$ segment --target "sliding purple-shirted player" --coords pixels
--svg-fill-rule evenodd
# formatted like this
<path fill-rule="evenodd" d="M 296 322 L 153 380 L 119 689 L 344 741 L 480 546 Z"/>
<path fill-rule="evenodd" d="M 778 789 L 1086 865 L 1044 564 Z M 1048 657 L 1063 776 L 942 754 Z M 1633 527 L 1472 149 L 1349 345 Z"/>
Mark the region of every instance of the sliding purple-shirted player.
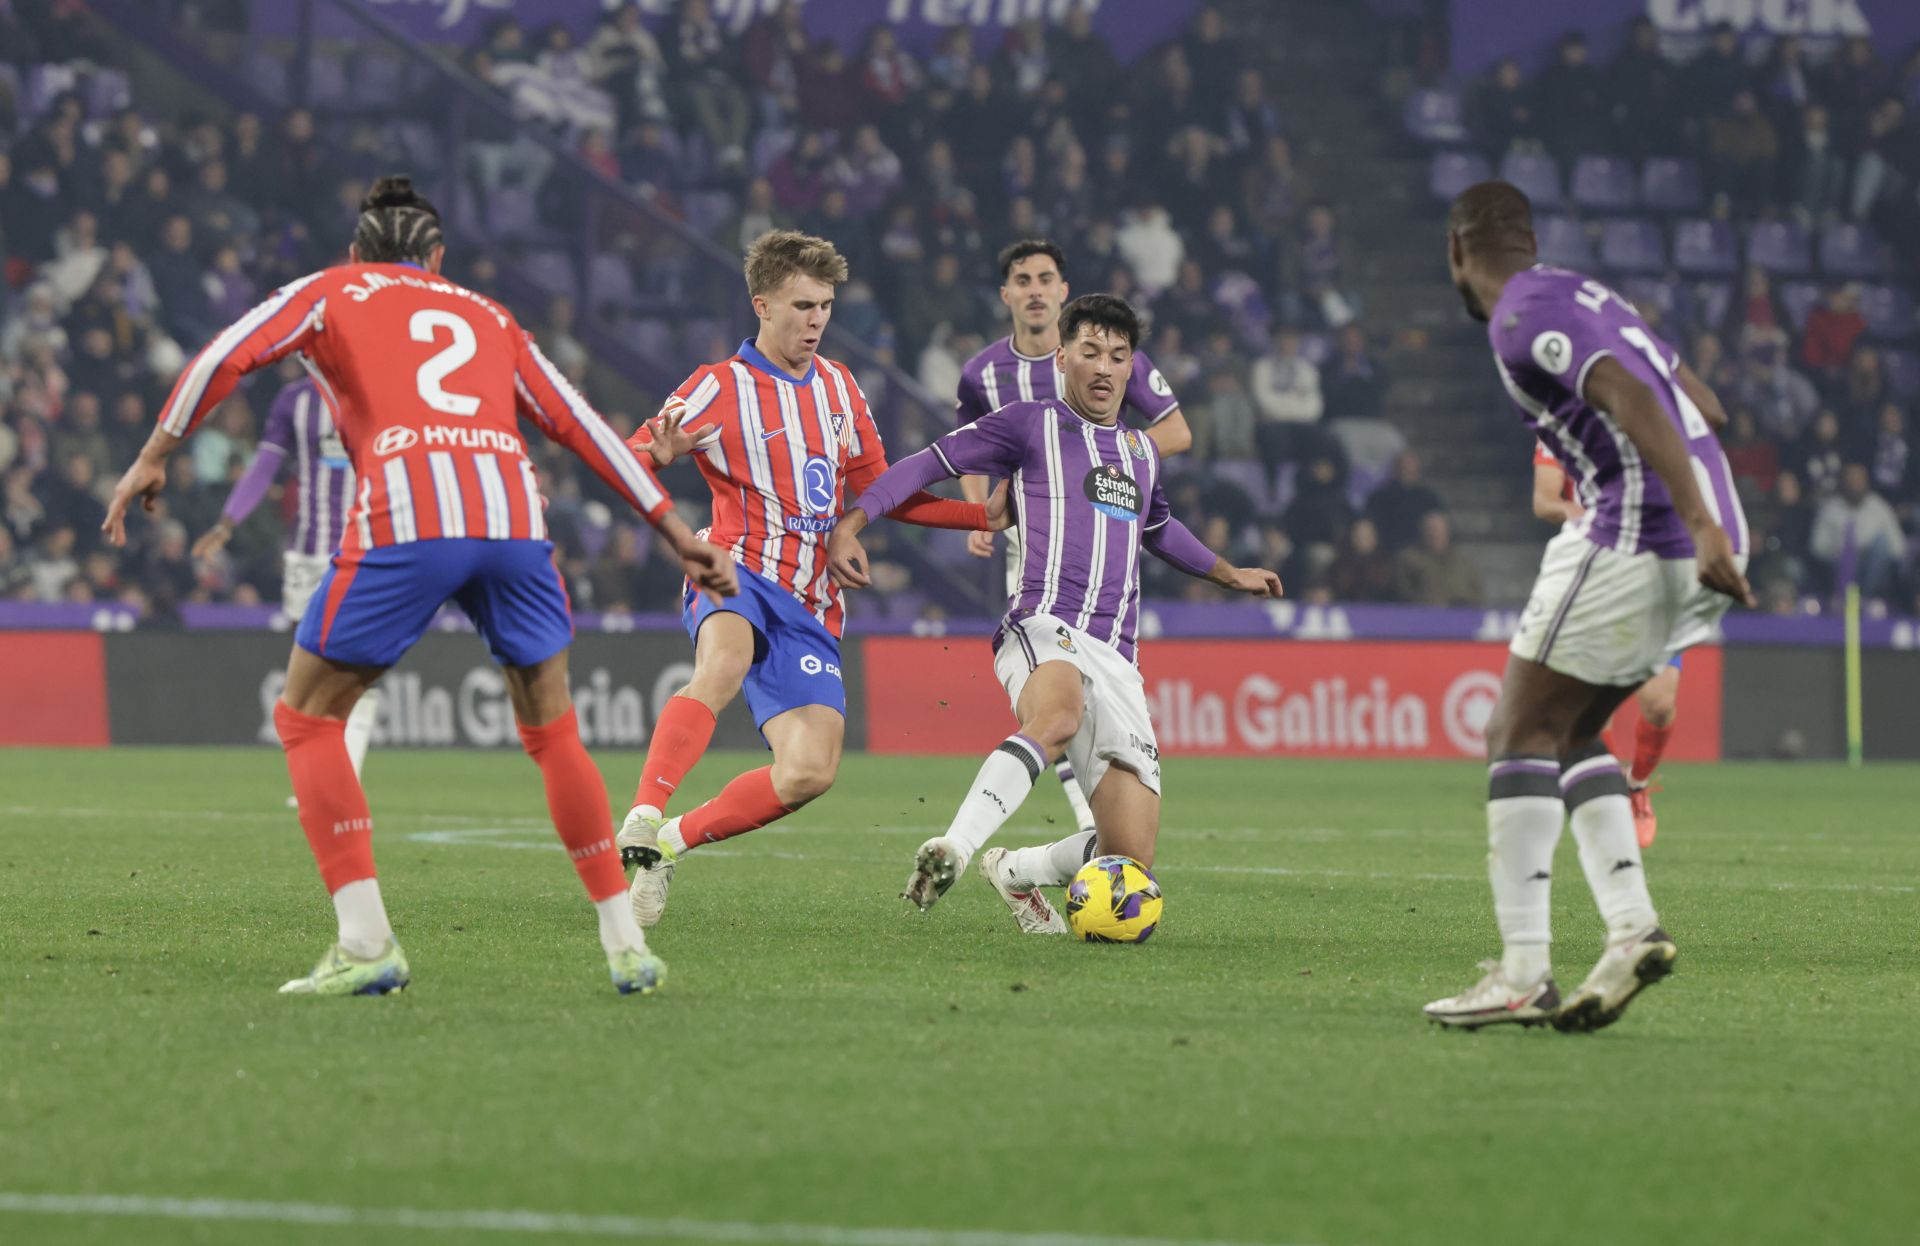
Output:
<path fill-rule="evenodd" d="M 1141 552 L 1150 552 L 1188 574 L 1255 596 L 1279 597 L 1281 585 L 1273 571 L 1237 568 L 1214 554 L 1171 514 L 1161 483 L 1160 453 L 1148 437 L 1117 423 L 1124 387 L 1143 329 L 1128 303 L 1110 295 L 1086 295 L 1067 304 L 1060 318 L 1061 398 L 1010 404 L 977 419 L 889 468 L 841 519 L 829 543 L 830 570 L 844 587 L 864 587 L 868 580 L 858 534 L 868 521 L 934 480 L 971 474 L 1009 479 L 1021 537 L 1017 585 L 994 643 L 996 670 L 1021 726 L 989 755 L 946 833 L 921 846 L 904 896 L 925 911 L 952 885 L 969 860 L 1016 810 L 1044 770 L 1064 752 L 1091 797 L 1096 826 L 1047 845 L 982 853 L 981 870 L 1028 933 L 1063 933 L 1067 927 L 1039 888 L 1065 885 L 1095 852 L 1152 863 L 1160 813 L 1160 760 L 1136 658 Z"/>
<path fill-rule="evenodd" d="M 1646 884 L 1626 778 L 1598 736 L 1617 706 L 1680 651 L 1709 638 L 1733 599 L 1754 604 L 1744 573 L 1749 534 L 1715 430 L 1726 422 L 1719 400 L 1619 294 L 1582 274 L 1539 264 L 1529 201 L 1509 183 L 1488 181 L 1469 188 L 1454 201 L 1448 220 L 1449 270 L 1471 316 L 1486 323 L 1498 373 L 1523 420 L 1566 469 L 1586 510 L 1550 542 L 1514 639 L 1500 697 L 1489 725 L 1489 872 L 1504 955 L 1473 988 L 1425 1007 L 1431 1021 L 1464 1029 L 1508 1021 L 1581 1033 L 1613 1024 L 1640 990 L 1670 973 L 1678 948 L 1659 922 Z M 1606 950 L 1581 986 L 1563 1001 L 1549 971 L 1549 892 L 1554 849 L 1569 817 L 1585 873 L 1607 926 Z"/>
<path fill-rule="evenodd" d="M 1002 249 L 997 259 L 1001 282 L 998 293 L 1011 318 L 1012 334 L 982 349 L 965 363 L 956 391 L 956 420 L 961 427 L 1012 403 L 1054 400 L 1062 397 L 1063 381 L 1057 357 L 1060 343 L 1059 315 L 1069 293 L 1066 253 L 1054 242 L 1038 238 L 1019 240 Z M 1143 351 L 1135 352 L 1123 386 L 1122 405 L 1137 419 L 1163 459 L 1183 452 L 1192 446 L 1192 433 L 1172 387 Z M 1070 761 L 1062 758 L 1054 768 L 1081 830 L 1093 830 L 1093 813 Z M 1007 529 L 1007 590 L 1010 597 L 1017 592 L 1020 560 L 1019 529 Z M 992 482 L 985 476 L 966 474 L 961 479 L 962 491 L 969 500 L 986 502 Z M 969 534 L 968 550 L 980 558 L 992 557 L 995 533 L 983 531 Z"/>
<path fill-rule="evenodd" d="M 293 463 L 296 503 L 283 554 L 282 612 L 294 625 L 301 619 L 339 544 L 347 508 L 354 495 L 354 471 L 329 409 L 312 378 L 302 377 L 282 388 L 272 402 L 254 458 L 231 490 L 219 521 L 194 544 L 194 557 L 207 559 L 227 544 L 236 528 L 261 502 L 289 460 Z M 376 685 L 363 694 L 346 721 L 345 738 L 354 773 L 360 774 L 379 711 L 379 690 Z"/>

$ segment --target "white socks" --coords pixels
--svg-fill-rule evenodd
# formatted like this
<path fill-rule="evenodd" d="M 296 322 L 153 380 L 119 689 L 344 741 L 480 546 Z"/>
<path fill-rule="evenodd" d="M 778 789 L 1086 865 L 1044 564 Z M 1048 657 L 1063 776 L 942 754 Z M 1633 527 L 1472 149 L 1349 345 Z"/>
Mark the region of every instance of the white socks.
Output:
<path fill-rule="evenodd" d="M 1521 989 L 1535 984 L 1549 972 L 1551 868 L 1565 816 L 1564 807 L 1558 796 L 1507 796 L 1488 801 L 1489 850 L 1488 865 L 1497 923 L 1504 944 L 1502 967 L 1509 983 Z"/>
<path fill-rule="evenodd" d="M 376 686 L 365 690 L 350 713 L 344 729 L 344 737 L 352 768 L 356 776 L 361 774 L 373 731 L 377 720 L 381 698 L 380 689 Z"/>
<path fill-rule="evenodd" d="M 690 850 L 682 835 L 680 829 L 681 821 L 677 816 L 664 824 L 658 833 L 657 842 L 676 858 Z"/>
<path fill-rule="evenodd" d="M 1009 867 L 1015 880 L 1030 886 L 1066 886 L 1089 858 L 1097 834 L 1092 831 L 1077 831 L 1053 843 L 1014 850 L 1008 857 Z"/>
<path fill-rule="evenodd" d="M 1035 741 L 1016 733 L 1005 740 L 986 758 L 944 836 L 960 848 L 965 858 L 970 859 L 1019 807 L 1031 790 L 1045 764 L 1045 753 Z"/>
<path fill-rule="evenodd" d="M 1087 797 L 1078 781 L 1071 763 L 1063 757 L 1055 766 L 1055 770 L 1061 781 L 1069 804 L 1075 818 L 1075 826 L 1082 831 L 1096 827 L 1095 819 Z"/>
<path fill-rule="evenodd" d="M 631 948 L 642 951 L 647 949 L 645 938 L 633 915 L 629 894 L 624 891 L 593 903 L 598 917 L 600 939 L 604 950 L 610 954 L 625 948 Z"/>
<path fill-rule="evenodd" d="M 1629 800 L 1625 795 L 1605 795 L 1584 801 L 1574 808 L 1571 820 L 1583 869 L 1607 925 L 1609 944 L 1640 933 L 1657 924 L 1658 919 L 1649 894 Z"/>
<path fill-rule="evenodd" d="M 362 959 L 373 959 L 381 954 L 394 936 L 381 897 L 377 878 L 368 878 L 347 883 L 332 894 L 339 925 L 338 942 L 351 954 Z"/>

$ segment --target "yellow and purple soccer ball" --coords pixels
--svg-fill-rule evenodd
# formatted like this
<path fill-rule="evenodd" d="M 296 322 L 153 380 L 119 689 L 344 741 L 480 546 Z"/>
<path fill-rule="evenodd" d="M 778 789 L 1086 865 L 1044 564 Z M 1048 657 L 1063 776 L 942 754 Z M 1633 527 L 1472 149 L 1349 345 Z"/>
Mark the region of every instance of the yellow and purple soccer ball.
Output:
<path fill-rule="evenodd" d="M 1163 903 L 1161 888 L 1150 871 L 1139 862 L 1126 856 L 1104 856 L 1092 859 L 1080 869 L 1068 887 L 1066 910 L 1067 921 L 1074 934 L 1083 941 L 1102 943 L 1143 943 L 1153 934 L 1161 918 Z"/>

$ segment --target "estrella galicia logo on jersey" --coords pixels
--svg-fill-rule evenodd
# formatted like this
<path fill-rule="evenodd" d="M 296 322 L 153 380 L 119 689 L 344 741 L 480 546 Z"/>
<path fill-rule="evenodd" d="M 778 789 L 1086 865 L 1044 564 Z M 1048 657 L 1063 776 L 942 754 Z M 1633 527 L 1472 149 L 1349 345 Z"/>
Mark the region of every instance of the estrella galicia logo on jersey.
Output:
<path fill-rule="evenodd" d="M 1142 512 L 1142 495 L 1138 483 L 1114 465 L 1094 467 L 1085 478 L 1083 486 L 1085 494 L 1097 510 L 1110 518 L 1126 521 L 1138 520 Z"/>
<path fill-rule="evenodd" d="M 400 453 L 414 446 L 419 440 L 418 432 L 410 428 L 399 426 L 390 426 L 382 431 L 375 440 L 372 447 L 374 455 L 385 456 Z"/>
<path fill-rule="evenodd" d="M 1144 460 L 1149 456 L 1142 436 L 1137 431 L 1129 429 L 1124 432 L 1122 440 L 1129 453 L 1135 458 Z"/>
<path fill-rule="evenodd" d="M 813 515 L 826 515 L 834 509 L 835 495 L 833 466 L 829 460 L 820 456 L 813 456 L 805 462 L 802 472 L 802 502 Z"/>

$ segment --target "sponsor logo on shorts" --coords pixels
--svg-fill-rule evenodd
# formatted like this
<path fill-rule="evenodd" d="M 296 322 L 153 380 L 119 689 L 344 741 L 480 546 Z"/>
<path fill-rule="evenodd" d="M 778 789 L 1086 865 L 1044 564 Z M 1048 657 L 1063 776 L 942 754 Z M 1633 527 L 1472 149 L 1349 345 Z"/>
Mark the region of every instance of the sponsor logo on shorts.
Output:
<path fill-rule="evenodd" d="M 1057 643 L 1059 648 L 1068 653 L 1078 653 L 1074 645 L 1072 635 L 1068 628 L 1063 625 L 1056 628 L 1058 639 Z"/>
<path fill-rule="evenodd" d="M 1143 740 L 1134 733 L 1129 732 L 1130 746 L 1136 751 L 1141 753 L 1157 763 L 1161 759 L 1157 745 L 1151 741 Z"/>
<path fill-rule="evenodd" d="M 802 673 L 811 676 L 819 675 L 824 673 L 838 679 L 843 678 L 841 669 L 837 664 L 824 661 L 816 655 L 810 653 L 802 656 L 799 663 Z"/>
<path fill-rule="evenodd" d="M 1135 480 L 1121 472 L 1117 466 L 1109 465 L 1094 468 L 1085 478 L 1082 489 L 1097 511 L 1113 519 L 1132 522 L 1138 520 L 1142 512 L 1142 496 L 1140 487 Z"/>
<path fill-rule="evenodd" d="M 413 429 L 399 426 L 385 428 L 374 440 L 372 448 L 374 455 L 387 456 L 405 451 L 418 443 L 419 435 Z"/>

